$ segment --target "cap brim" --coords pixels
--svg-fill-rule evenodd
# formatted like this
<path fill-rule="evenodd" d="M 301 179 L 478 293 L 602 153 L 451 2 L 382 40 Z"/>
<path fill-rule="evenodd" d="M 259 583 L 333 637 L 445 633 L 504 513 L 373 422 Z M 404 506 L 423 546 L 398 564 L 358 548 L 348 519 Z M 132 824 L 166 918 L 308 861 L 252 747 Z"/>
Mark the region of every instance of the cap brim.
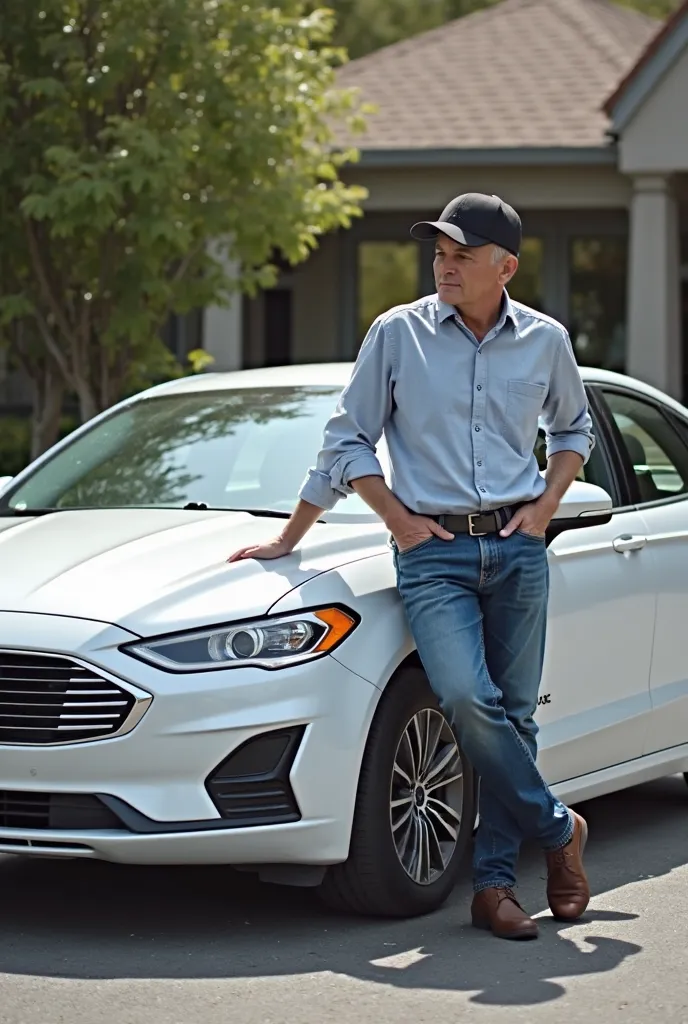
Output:
<path fill-rule="evenodd" d="M 434 239 L 441 233 L 446 235 L 458 243 L 470 247 L 479 247 L 491 244 L 490 240 L 463 230 L 452 223 L 440 221 L 436 222 L 422 221 L 413 225 L 410 230 L 411 236 L 419 240 L 425 241 Z"/>

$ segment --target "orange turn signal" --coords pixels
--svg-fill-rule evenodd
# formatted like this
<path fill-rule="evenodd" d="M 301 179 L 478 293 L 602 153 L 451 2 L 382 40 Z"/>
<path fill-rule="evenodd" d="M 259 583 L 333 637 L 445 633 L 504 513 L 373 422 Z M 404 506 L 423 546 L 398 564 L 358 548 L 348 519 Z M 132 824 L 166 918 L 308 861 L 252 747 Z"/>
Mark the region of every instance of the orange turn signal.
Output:
<path fill-rule="evenodd" d="M 328 626 L 328 630 L 315 648 L 315 652 L 324 652 L 332 648 L 354 629 L 356 621 L 349 615 L 337 608 L 326 608 L 314 613 L 317 618 Z"/>

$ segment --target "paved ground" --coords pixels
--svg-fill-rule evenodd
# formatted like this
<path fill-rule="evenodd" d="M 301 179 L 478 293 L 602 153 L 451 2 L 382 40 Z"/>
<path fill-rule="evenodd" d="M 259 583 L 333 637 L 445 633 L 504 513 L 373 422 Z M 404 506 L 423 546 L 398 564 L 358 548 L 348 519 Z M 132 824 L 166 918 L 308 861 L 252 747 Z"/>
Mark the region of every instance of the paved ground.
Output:
<path fill-rule="evenodd" d="M 463 886 L 446 909 L 434 917 L 402 923 L 340 919 L 323 912 L 308 891 L 267 887 L 220 869 L 128 869 L 88 862 L 34 862 L 0 858 L 0 1021 L 5 1024 L 325 1024 L 436 1024 L 440 1022 L 565 1022 L 569 1024 L 688 1024 L 688 790 L 681 778 L 671 778 L 584 806 L 592 829 L 588 860 L 595 896 L 585 922 L 574 926 L 559 926 L 544 914 L 542 863 L 536 852 L 523 857 L 521 897 L 532 912 L 543 912 L 541 939 L 528 945 L 501 942 L 466 926 L 469 891 Z"/>

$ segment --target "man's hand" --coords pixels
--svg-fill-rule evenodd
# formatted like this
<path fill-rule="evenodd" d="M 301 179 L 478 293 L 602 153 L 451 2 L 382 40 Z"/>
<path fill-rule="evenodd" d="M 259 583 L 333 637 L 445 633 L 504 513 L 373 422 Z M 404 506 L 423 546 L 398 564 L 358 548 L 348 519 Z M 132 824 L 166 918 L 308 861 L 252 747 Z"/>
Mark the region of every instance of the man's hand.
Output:
<path fill-rule="evenodd" d="M 507 537 L 517 530 L 523 533 L 538 537 L 544 537 L 548 526 L 558 506 L 558 501 L 550 496 L 543 494 L 540 498 L 521 507 L 500 532 L 501 537 Z"/>
<path fill-rule="evenodd" d="M 233 553 L 227 561 L 231 563 L 244 559 L 275 559 L 283 557 L 291 553 L 310 529 L 319 519 L 324 510 L 319 507 L 300 499 L 280 535 L 263 544 L 246 546 Z"/>
<path fill-rule="evenodd" d="M 436 536 L 445 541 L 451 541 L 455 536 L 432 519 L 421 515 L 407 514 L 403 518 L 387 524 L 398 548 L 399 554 L 422 543 L 431 537 Z"/>
<path fill-rule="evenodd" d="M 454 536 L 429 517 L 413 513 L 394 495 L 387 485 L 383 477 L 377 476 L 371 476 L 352 479 L 352 487 L 383 521 L 391 534 L 400 553 L 422 543 L 434 535 L 445 541 L 453 540 Z"/>
<path fill-rule="evenodd" d="M 227 560 L 230 563 L 246 559 L 276 559 L 290 554 L 293 549 L 283 538 L 278 537 L 262 545 L 253 545 L 242 548 L 233 553 Z"/>
<path fill-rule="evenodd" d="M 548 460 L 547 470 L 545 475 L 546 489 L 536 501 L 524 505 L 512 518 L 500 532 L 501 537 L 508 537 L 516 530 L 539 537 L 543 537 L 549 524 L 567 491 L 579 472 L 584 462 L 583 458 L 578 452 L 563 450 L 552 454 Z"/>

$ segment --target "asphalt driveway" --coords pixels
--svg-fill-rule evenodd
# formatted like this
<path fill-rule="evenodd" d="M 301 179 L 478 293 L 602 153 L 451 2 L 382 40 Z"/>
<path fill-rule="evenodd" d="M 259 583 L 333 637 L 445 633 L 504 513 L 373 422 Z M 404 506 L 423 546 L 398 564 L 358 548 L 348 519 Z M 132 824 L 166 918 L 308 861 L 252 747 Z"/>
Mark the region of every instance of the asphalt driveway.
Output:
<path fill-rule="evenodd" d="M 522 861 L 520 898 L 533 913 L 543 913 L 541 939 L 527 945 L 500 941 L 467 926 L 469 887 L 462 885 L 442 913 L 408 923 L 337 918 L 320 908 L 311 891 L 265 886 L 226 869 L 134 869 L 88 862 L 42 862 L 0 857 L 0 1021 L 4 1024 L 252 1024 L 435 1024 L 439 1021 L 505 1021 L 648 1024 L 688 1024 L 688 788 L 681 777 L 674 777 L 581 806 L 591 829 L 588 862 L 594 898 L 584 921 L 573 926 L 554 923 L 545 910 L 543 862 L 537 851 L 527 851 Z"/>

